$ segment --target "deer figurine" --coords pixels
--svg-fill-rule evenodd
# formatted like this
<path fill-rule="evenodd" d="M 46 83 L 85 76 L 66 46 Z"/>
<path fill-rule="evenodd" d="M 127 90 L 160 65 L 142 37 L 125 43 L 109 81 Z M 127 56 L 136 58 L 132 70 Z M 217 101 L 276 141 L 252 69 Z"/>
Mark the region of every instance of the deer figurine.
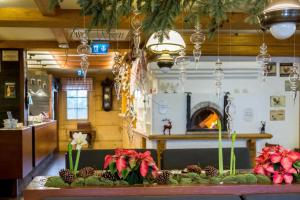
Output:
<path fill-rule="evenodd" d="M 169 134 L 169 136 L 172 128 L 172 121 L 171 120 L 166 118 L 166 119 L 161 120 L 166 123 L 164 124 L 163 129 L 163 134 L 165 135 L 166 134 L 166 130 L 168 130 Z"/>

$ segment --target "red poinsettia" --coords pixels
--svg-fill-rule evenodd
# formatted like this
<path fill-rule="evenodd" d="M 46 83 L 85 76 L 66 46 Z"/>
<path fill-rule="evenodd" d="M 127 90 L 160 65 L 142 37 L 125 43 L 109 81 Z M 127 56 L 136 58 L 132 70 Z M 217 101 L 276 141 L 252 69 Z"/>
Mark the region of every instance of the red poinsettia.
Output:
<path fill-rule="evenodd" d="M 292 151 L 288 149 L 286 149 L 281 146 L 272 146 L 270 147 L 265 147 L 260 154 L 256 159 L 256 165 L 254 168 L 253 173 L 266 175 L 272 177 L 274 183 L 278 184 L 283 182 L 288 183 L 292 183 L 293 179 L 293 175 L 297 174 L 298 173 L 297 169 L 293 166 L 295 163 L 300 161 L 300 153 Z"/>
<path fill-rule="evenodd" d="M 114 155 L 105 155 L 104 169 L 109 169 L 111 173 L 117 173 L 119 177 L 129 181 L 129 182 L 134 183 L 138 183 L 142 181 L 143 179 L 149 175 L 156 177 L 158 170 L 158 169 L 149 151 L 145 151 L 144 153 L 139 153 L 133 150 L 116 149 Z"/>

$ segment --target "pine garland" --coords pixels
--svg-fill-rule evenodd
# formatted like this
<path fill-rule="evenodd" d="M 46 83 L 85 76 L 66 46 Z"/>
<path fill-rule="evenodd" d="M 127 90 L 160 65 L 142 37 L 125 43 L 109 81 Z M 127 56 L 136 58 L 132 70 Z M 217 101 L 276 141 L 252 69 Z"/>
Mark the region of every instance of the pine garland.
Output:
<path fill-rule="evenodd" d="M 135 0 L 77 0 L 77 2 L 81 8 L 81 14 L 87 16 L 91 16 L 92 20 L 89 28 L 103 26 L 109 31 L 117 26 L 120 22 L 121 17 L 128 17 L 136 8 L 139 9 L 144 17 L 142 27 L 143 32 L 147 34 L 151 34 L 154 32 L 160 31 L 164 32 L 170 29 L 174 28 L 174 24 L 177 17 L 181 16 L 183 11 L 186 15 L 185 22 L 195 25 L 196 21 L 204 17 L 209 17 L 209 21 L 206 27 L 209 35 L 213 35 L 218 27 L 228 20 L 228 13 L 238 10 L 249 14 L 245 21 L 250 24 L 259 23 L 257 16 L 262 12 L 268 0 Z M 49 9 L 53 9 L 58 6 L 64 0 L 49 0 Z"/>

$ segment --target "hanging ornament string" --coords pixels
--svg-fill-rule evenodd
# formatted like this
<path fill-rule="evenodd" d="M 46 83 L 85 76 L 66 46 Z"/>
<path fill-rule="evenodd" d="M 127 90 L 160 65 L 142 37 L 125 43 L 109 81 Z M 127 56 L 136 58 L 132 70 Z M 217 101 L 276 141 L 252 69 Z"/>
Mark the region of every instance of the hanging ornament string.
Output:
<path fill-rule="evenodd" d="M 114 63 L 112 67 L 112 72 L 114 76 L 114 87 L 116 94 L 116 95 L 118 102 L 121 98 L 122 82 L 122 81 L 124 74 L 124 68 L 121 63 L 121 56 L 119 52 L 118 36 L 117 32 L 118 30 L 118 26 L 116 22 L 115 26 L 116 38 L 116 48 L 114 58 Z M 115 15 L 117 21 L 117 9 L 116 7 L 116 11 Z"/>
<path fill-rule="evenodd" d="M 293 66 L 291 72 L 289 76 L 290 88 L 293 94 L 293 97 L 294 105 L 296 100 L 297 94 L 298 85 L 300 74 L 299 76 L 298 68 L 298 64 L 296 62 L 296 47 L 295 49 L 296 44 L 296 40 L 295 35 L 297 34 L 294 34 L 294 59 Z"/>
<path fill-rule="evenodd" d="M 187 72 L 187 67 L 189 63 L 189 58 L 186 56 L 185 49 L 181 49 L 180 53 L 179 51 L 179 56 L 177 56 L 175 60 L 175 64 L 178 66 L 179 70 L 179 81 L 181 88 L 181 90 L 184 94 L 184 84 L 186 80 Z M 183 11 L 182 9 L 181 21 L 182 19 L 181 30 L 182 35 L 184 35 L 184 20 Z"/>
<path fill-rule="evenodd" d="M 78 31 L 78 35 L 80 38 L 81 43 L 77 48 L 77 52 L 81 58 L 81 62 L 80 63 L 82 72 L 83 72 L 84 77 L 84 81 L 86 81 L 86 78 L 89 65 L 88 56 L 91 52 L 91 48 L 89 44 L 88 46 L 88 34 L 85 25 L 85 15 L 83 16 L 84 30 L 82 31 Z"/>
<path fill-rule="evenodd" d="M 219 29 L 219 25 L 218 23 L 217 36 L 217 46 L 218 58 L 216 64 L 215 62 L 215 67 L 214 74 L 216 90 L 216 94 L 219 100 L 220 100 L 222 88 L 222 82 L 224 77 L 224 73 L 222 67 L 222 62 L 220 60 L 220 46 L 219 48 L 220 39 L 219 41 L 220 36 Z"/>
<path fill-rule="evenodd" d="M 262 32 L 262 45 L 260 47 L 260 51 L 259 55 L 256 58 L 257 63 L 260 65 L 261 69 L 261 73 L 262 81 L 265 82 L 268 75 L 268 73 L 271 67 L 270 65 L 271 57 L 269 53 L 268 52 L 268 48 L 265 42 L 265 33 L 263 29 Z"/>
<path fill-rule="evenodd" d="M 203 30 L 199 21 L 199 16 L 197 16 L 194 32 L 190 37 L 190 42 L 194 44 L 193 54 L 194 58 L 195 66 L 196 70 L 198 70 L 198 63 L 199 63 L 202 52 L 201 51 L 201 46 L 205 40 L 205 35 Z"/>

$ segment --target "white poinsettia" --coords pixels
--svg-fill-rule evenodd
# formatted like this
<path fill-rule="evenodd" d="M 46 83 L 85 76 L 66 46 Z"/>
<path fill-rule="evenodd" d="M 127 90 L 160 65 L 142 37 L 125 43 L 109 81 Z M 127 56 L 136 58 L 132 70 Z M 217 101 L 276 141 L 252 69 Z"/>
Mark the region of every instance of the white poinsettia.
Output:
<path fill-rule="evenodd" d="M 86 141 L 87 135 L 88 134 L 83 134 L 80 132 L 76 133 L 76 131 L 73 135 L 73 139 L 71 143 L 72 145 L 76 145 L 76 149 L 79 150 L 83 147 L 81 146 L 88 144 L 87 139 Z"/>

